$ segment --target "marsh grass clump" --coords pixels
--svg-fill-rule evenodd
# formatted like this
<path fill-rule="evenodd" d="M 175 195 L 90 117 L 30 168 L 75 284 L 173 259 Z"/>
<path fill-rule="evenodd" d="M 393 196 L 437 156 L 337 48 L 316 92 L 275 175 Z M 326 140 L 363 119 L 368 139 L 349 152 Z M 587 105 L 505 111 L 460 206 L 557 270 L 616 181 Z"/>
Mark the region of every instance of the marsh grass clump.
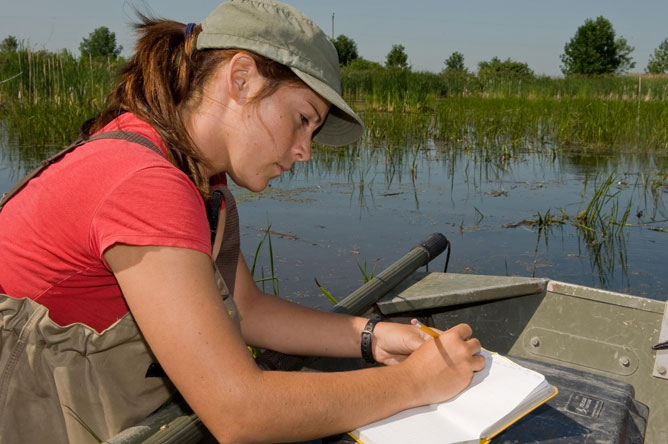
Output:
<path fill-rule="evenodd" d="M 550 208 L 544 213 L 537 212 L 533 221 L 534 226 L 540 229 L 546 229 L 550 228 L 555 225 L 563 225 L 569 218 L 567 214 L 562 210 L 560 215 L 556 215 L 552 214 Z"/>
<path fill-rule="evenodd" d="M 428 110 L 436 98 L 445 96 L 447 92 L 447 87 L 442 76 L 434 73 L 424 72 L 414 72 L 409 69 L 375 69 L 357 70 L 343 68 L 342 73 L 342 89 L 347 99 L 351 101 L 363 104 L 364 108 L 379 111 L 421 112 Z"/>
<path fill-rule="evenodd" d="M 368 137 L 371 143 L 393 148 L 401 147 L 408 149 L 417 145 L 426 145 L 433 141 L 447 147 L 484 153 L 485 157 L 491 160 L 516 157 L 522 152 L 552 150 L 556 147 L 596 151 L 612 149 L 655 151 L 668 149 L 668 107 L 662 102 L 643 102 L 596 100 L 573 98 L 538 98 L 529 100 L 520 98 L 487 98 L 471 96 L 441 99 L 435 103 L 431 112 L 417 113 L 389 112 L 367 109 L 364 113 Z"/>
<path fill-rule="evenodd" d="M 64 50 L 58 53 L 20 49 L 15 52 L 0 52 L 0 119 L 6 122 L 6 129 L 10 138 L 22 146 L 38 147 L 37 150 L 46 147 L 58 147 L 68 144 L 76 138 L 80 125 L 86 120 L 98 113 L 102 108 L 115 79 L 115 75 L 122 63 L 122 59 L 75 58 L 68 52 Z"/>
<path fill-rule="evenodd" d="M 537 211 L 531 219 L 525 219 L 519 222 L 505 225 L 502 228 L 515 228 L 521 226 L 530 226 L 536 228 L 539 232 L 548 230 L 557 225 L 563 225 L 571 218 L 561 209 L 560 215 L 553 214 L 551 209 L 547 209 L 544 213 Z"/>
<path fill-rule="evenodd" d="M 620 236 L 627 223 L 631 211 L 632 199 L 629 199 L 625 206 L 620 203 L 620 190 L 613 190 L 612 188 L 615 183 L 615 174 L 613 171 L 604 181 L 599 184 L 595 184 L 593 194 L 590 200 L 582 211 L 578 212 L 574 225 L 582 231 L 584 236 L 588 243 L 597 244 L 603 243 L 604 240 L 609 240 L 614 236 Z"/>
<path fill-rule="evenodd" d="M 579 239 L 583 240 L 593 268 L 597 270 L 600 282 L 603 286 L 607 285 L 607 280 L 614 272 L 617 262 L 621 267 L 623 275 L 627 276 L 626 238 L 624 229 L 627 225 L 627 221 L 631 211 L 632 199 L 629 199 L 625 206 L 620 203 L 620 190 L 612 190 L 616 182 L 614 170 L 610 175 L 599 184 L 595 183 L 593 195 L 583 210 L 578 213 L 573 224 L 579 231 L 580 235 Z"/>

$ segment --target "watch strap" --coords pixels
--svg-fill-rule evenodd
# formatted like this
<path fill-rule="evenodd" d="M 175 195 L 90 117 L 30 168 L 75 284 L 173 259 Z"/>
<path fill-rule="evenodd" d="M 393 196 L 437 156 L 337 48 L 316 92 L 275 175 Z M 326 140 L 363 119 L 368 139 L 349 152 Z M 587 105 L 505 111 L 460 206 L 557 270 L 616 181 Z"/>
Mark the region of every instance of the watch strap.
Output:
<path fill-rule="evenodd" d="M 369 319 L 364 328 L 361 334 L 361 354 L 363 359 L 368 363 L 373 364 L 377 363 L 373 355 L 372 347 L 373 337 L 373 331 L 376 325 L 380 321 L 377 319 Z"/>

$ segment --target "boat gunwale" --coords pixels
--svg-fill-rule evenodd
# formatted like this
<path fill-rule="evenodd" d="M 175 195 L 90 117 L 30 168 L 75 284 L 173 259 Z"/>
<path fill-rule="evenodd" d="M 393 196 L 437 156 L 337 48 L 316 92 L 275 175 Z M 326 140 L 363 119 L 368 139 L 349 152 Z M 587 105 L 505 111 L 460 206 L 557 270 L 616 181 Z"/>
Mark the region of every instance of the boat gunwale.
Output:
<path fill-rule="evenodd" d="M 625 294 L 608 290 L 554 280 L 549 280 L 547 286 L 546 291 L 567 296 L 599 302 L 653 313 L 662 314 L 664 313 L 666 302 L 634 295 Z"/>

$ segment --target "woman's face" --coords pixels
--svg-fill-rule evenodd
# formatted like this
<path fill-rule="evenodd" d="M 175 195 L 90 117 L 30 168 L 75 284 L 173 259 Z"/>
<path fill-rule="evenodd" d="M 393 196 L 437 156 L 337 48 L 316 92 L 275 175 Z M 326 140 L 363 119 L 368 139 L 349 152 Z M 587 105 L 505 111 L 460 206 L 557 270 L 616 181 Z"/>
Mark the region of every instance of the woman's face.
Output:
<path fill-rule="evenodd" d="M 283 84 L 271 95 L 255 103 L 247 103 L 239 117 L 239 125 L 226 144 L 228 161 L 226 171 L 234 182 L 252 191 L 260 191 L 266 188 L 270 180 L 289 170 L 295 162 L 309 160 L 311 156 L 311 143 L 313 134 L 323 122 L 329 110 L 329 103 L 306 86 L 297 86 L 293 84 Z"/>
<path fill-rule="evenodd" d="M 226 172 L 235 183 L 252 191 L 260 191 L 266 188 L 270 180 L 289 170 L 296 161 L 309 161 L 311 154 L 311 142 L 313 134 L 322 124 L 329 110 L 330 104 L 303 83 L 285 82 L 271 95 L 258 100 L 253 99 L 264 91 L 266 80 L 258 71 L 254 59 L 245 53 L 238 53 L 222 66 L 205 90 L 201 103 L 191 112 L 186 111 L 185 120 L 190 134 L 201 153 L 209 163 L 208 175 L 212 176 L 221 172 Z"/>

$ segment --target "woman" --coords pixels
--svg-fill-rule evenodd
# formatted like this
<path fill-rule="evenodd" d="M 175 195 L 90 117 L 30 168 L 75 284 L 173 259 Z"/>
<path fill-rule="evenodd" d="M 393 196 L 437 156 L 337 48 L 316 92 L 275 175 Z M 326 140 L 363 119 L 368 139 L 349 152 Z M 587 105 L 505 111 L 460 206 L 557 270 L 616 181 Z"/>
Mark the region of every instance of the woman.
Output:
<path fill-rule="evenodd" d="M 235 243 L 234 204 L 224 185 L 225 175 L 248 190 L 259 191 L 295 163 L 309 160 L 311 140 L 333 145 L 350 144 L 363 133 L 360 120 L 341 98 L 337 53 L 324 33 L 305 16 L 285 5 L 262 0 L 234 0 L 220 5 L 199 25 L 145 19 L 138 27 L 141 36 L 105 111 L 83 127 L 83 141 L 27 183 L 0 208 L 0 285 L 6 294 L 0 300 L 3 327 L 0 386 L 0 438 L 6 442 L 93 442 L 82 421 L 104 440 L 148 415 L 170 396 L 172 382 L 219 442 L 280 442 L 302 440 L 347 431 L 405 409 L 450 398 L 469 384 L 474 372 L 484 367 L 479 344 L 466 325 L 455 326 L 434 340 L 424 337 L 416 327 L 319 312 L 259 292 Z M 364 358 L 389 365 L 342 373 L 293 373 L 260 371 L 248 352 L 246 344 L 293 354 Z M 212 240 L 205 205 L 219 188 L 226 196 L 223 208 L 213 203 L 212 222 L 218 229 Z M 156 358 L 170 379 L 145 377 L 146 371 Z M 220 274 L 212 262 L 222 249 L 222 257 Z"/>

